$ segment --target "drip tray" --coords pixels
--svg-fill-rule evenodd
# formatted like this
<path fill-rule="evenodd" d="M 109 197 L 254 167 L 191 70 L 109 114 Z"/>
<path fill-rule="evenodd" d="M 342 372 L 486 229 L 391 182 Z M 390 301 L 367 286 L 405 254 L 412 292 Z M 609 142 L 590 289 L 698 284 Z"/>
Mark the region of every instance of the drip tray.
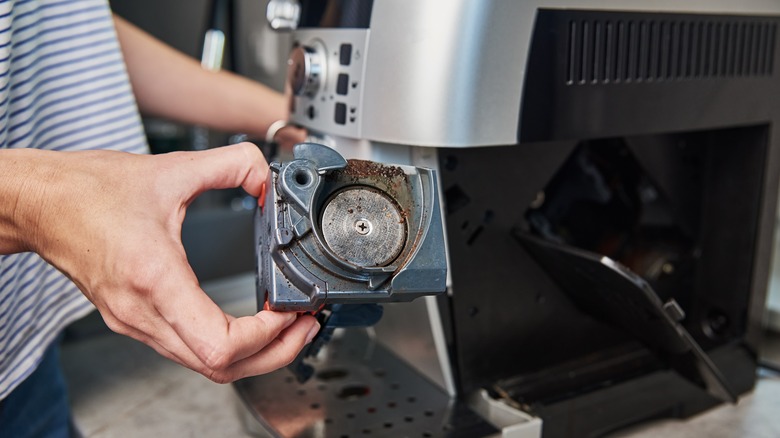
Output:
<path fill-rule="evenodd" d="M 304 384 L 298 383 L 289 371 L 284 369 L 268 374 L 238 381 L 234 385 L 246 407 L 260 426 L 272 436 L 293 437 L 325 437 L 346 438 L 375 436 L 436 437 L 480 437 L 498 434 L 498 430 L 480 417 L 462 402 L 448 395 L 367 335 L 364 329 L 339 330 L 334 338 L 320 353 L 318 358 L 309 362 L 316 368 L 315 376 Z"/>

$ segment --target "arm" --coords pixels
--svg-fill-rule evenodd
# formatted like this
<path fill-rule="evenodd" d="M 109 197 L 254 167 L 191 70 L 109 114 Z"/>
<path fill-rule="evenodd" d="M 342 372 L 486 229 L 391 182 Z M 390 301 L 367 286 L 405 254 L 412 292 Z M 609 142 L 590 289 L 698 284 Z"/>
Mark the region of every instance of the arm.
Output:
<path fill-rule="evenodd" d="M 267 164 L 255 145 L 244 143 L 200 152 L 182 152 L 153 156 L 106 151 L 58 152 L 29 149 L 0 150 L 0 254 L 34 251 L 67 275 L 95 305 L 111 329 L 146 343 L 164 356 L 199 372 L 217 382 L 228 382 L 247 376 L 265 373 L 290 363 L 318 329 L 316 320 L 310 316 L 264 311 L 252 316 L 236 318 L 226 314 L 203 292 L 189 265 L 180 240 L 181 228 L 187 205 L 200 193 L 211 188 L 242 187 L 255 197 L 261 192 L 267 173 Z"/>
<path fill-rule="evenodd" d="M 288 120 L 288 104 L 284 95 L 256 82 L 226 71 L 213 72 L 202 68 L 199 62 L 164 44 L 122 18 L 114 16 L 116 30 L 135 95 L 141 111 L 146 114 L 209 127 L 229 132 L 243 132 L 263 139 L 270 125 L 277 120 Z M 305 135 L 304 130 L 287 127 L 279 133 L 277 139 L 280 143 L 304 141 Z"/>

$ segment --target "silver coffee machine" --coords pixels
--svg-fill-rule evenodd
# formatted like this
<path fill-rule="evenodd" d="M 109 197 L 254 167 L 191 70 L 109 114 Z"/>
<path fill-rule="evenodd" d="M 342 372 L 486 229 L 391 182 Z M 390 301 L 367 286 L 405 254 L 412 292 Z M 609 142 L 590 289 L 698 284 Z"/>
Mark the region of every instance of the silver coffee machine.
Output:
<path fill-rule="evenodd" d="M 315 376 L 301 385 L 286 370 L 242 381 L 236 385 L 255 423 L 274 436 L 599 436 L 649 419 L 690 416 L 722 402 L 733 402 L 754 386 L 757 352 L 769 272 L 780 165 L 779 158 L 780 87 L 779 50 L 780 3 L 773 0 L 632 2 L 615 0 L 271 0 L 267 9 L 270 26 L 294 34 L 289 63 L 292 121 L 309 129 L 313 141 L 334 147 L 342 156 L 437 170 L 447 246 L 448 294 L 384 306 L 384 315 L 376 327 L 342 330 L 313 361 Z"/>

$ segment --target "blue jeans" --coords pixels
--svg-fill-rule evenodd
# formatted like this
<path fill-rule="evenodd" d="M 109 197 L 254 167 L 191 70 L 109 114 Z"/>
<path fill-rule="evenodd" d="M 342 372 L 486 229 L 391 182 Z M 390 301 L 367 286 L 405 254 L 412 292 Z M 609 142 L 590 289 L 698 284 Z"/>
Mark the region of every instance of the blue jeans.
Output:
<path fill-rule="evenodd" d="M 5 398 L 0 403 L 0 437 L 19 438 L 63 438 L 72 436 L 70 411 L 66 386 L 59 359 L 59 337 L 46 351 L 42 360 L 37 369 Z"/>

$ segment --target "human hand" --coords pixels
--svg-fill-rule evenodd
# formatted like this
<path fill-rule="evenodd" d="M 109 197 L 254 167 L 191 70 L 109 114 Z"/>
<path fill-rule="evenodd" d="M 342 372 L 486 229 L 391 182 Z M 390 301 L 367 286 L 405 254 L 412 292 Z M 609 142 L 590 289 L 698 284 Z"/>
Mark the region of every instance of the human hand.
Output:
<path fill-rule="evenodd" d="M 95 305 L 112 330 L 146 343 L 162 355 L 198 372 L 216 382 L 224 383 L 248 376 L 266 373 L 289 364 L 319 328 L 316 320 L 310 316 L 264 311 L 252 316 L 236 318 L 226 314 L 203 292 L 188 263 L 181 241 L 181 226 L 188 205 L 201 193 L 209 189 L 243 187 L 250 195 L 259 196 L 269 168 L 258 148 L 248 142 L 236 145 L 196 152 L 177 152 L 152 157 L 108 151 L 63 152 L 29 151 L 35 162 L 33 174 L 27 176 L 26 193 L 15 215 L 25 227 L 25 249 L 35 251 L 67 275 Z"/>
<path fill-rule="evenodd" d="M 272 137 L 270 140 L 276 143 L 281 150 L 292 151 L 294 145 L 296 144 L 305 142 L 308 135 L 306 129 L 293 125 L 287 124 L 274 132 Z"/>

